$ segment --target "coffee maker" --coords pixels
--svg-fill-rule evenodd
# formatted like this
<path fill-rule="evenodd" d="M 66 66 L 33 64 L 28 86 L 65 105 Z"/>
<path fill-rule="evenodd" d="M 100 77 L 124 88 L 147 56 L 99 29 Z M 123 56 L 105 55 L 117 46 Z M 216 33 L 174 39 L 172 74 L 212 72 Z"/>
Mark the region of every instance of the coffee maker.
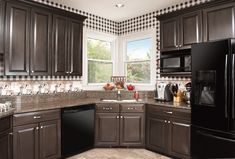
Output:
<path fill-rule="evenodd" d="M 154 99 L 158 101 L 163 101 L 168 102 L 173 101 L 173 95 L 171 89 L 171 84 L 169 83 L 164 82 L 160 82 L 156 84 L 155 95 Z"/>

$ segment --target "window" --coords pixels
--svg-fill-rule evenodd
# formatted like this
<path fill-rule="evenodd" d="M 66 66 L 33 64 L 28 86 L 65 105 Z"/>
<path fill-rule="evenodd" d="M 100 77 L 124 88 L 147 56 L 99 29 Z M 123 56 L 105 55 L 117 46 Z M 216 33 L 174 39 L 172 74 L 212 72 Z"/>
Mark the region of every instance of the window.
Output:
<path fill-rule="evenodd" d="M 108 41 L 100 40 L 101 39 L 88 38 L 87 41 L 87 48 L 88 68 L 88 83 L 104 83 L 109 81 L 113 73 L 113 69 L 112 52 L 112 43 Z"/>
<path fill-rule="evenodd" d="M 130 83 L 149 84 L 151 83 L 151 64 L 152 44 L 152 38 L 144 38 L 140 39 L 129 41 L 126 42 L 125 64 L 125 74 L 127 77 L 127 82 Z"/>

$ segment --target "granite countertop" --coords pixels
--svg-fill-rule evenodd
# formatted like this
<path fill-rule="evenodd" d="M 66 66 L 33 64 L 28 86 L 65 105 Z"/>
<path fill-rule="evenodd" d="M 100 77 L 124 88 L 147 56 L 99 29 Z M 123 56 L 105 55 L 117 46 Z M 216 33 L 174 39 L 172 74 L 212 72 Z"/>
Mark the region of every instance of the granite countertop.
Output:
<path fill-rule="evenodd" d="M 22 102 L 16 103 L 14 105 L 14 109 L 8 111 L 3 113 L 0 113 L 0 118 L 4 117 L 8 115 L 11 115 L 15 113 L 23 113 L 37 111 L 55 109 L 59 109 L 63 108 L 68 107 L 83 105 L 99 103 L 108 103 L 110 102 L 104 102 L 99 99 L 95 98 L 84 98 L 80 99 L 71 99 L 54 101 L 50 101 L 38 102 L 38 101 L 27 103 Z M 164 102 L 159 102 L 153 99 L 147 99 L 140 101 L 134 103 L 137 103 L 150 104 L 158 106 L 163 106 L 177 108 L 182 109 L 186 109 L 191 110 L 190 105 L 189 107 L 186 103 L 182 103 Z M 117 102 L 120 103 L 126 103 L 124 102 Z M 115 103 L 116 102 L 112 102 L 110 103 Z"/>
<path fill-rule="evenodd" d="M 0 112 L 0 118 L 3 118 L 7 116 L 12 115 L 14 114 L 16 109 L 14 108 L 10 108 L 8 111 L 4 112 Z"/>

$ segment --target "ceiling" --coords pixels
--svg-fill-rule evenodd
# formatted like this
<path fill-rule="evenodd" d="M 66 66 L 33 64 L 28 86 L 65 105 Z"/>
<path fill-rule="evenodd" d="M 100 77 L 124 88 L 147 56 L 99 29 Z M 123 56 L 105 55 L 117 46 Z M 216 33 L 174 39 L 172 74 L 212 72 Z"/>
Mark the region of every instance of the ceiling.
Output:
<path fill-rule="evenodd" d="M 80 10 L 96 15 L 115 21 L 119 22 L 125 20 L 152 12 L 158 10 L 173 6 L 174 5 L 184 2 L 188 1 L 190 0 L 51 0 L 51 1 L 71 7 Z M 118 8 L 114 5 L 118 3 L 123 3 L 125 6 L 122 8 Z"/>

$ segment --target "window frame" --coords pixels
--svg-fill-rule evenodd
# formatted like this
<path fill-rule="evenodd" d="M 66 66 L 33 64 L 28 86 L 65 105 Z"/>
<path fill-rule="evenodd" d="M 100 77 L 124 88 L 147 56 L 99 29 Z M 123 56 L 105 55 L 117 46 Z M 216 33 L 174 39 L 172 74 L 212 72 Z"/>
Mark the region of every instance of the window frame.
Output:
<path fill-rule="evenodd" d="M 111 60 L 105 60 L 93 59 L 93 61 L 104 61 L 108 63 L 110 62 L 112 63 L 112 67 L 113 75 L 115 74 L 116 66 L 116 52 L 117 47 L 116 46 L 117 40 L 117 36 L 112 35 L 89 29 L 84 29 L 83 34 L 83 72 L 83 80 L 82 78 L 83 84 L 83 88 L 87 90 L 98 90 L 102 89 L 102 88 L 105 83 L 88 83 L 88 62 L 89 60 L 87 54 L 87 43 L 89 38 L 105 41 L 110 42 L 111 44 Z M 90 60 L 92 60 L 91 58 Z"/>
<path fill-rule="evenodd" d="M 125 76 L 127 72 L 125 64 L 126 64 L 127 44 L 129 42 L 139 40 L 150 38 L 152 39 L 152 51 L 150 57 L 150 83 L 130 83 L 134 85 L 135 85 L 136 89 L 139 90 L 153 90 L 155 89 L 156 77 L 156 30 L 154 29 L 146 29 L 148 30 L 141 31 L 126 35 L 120 37 L 120 43 L 119 47 L 121 51 L 121 56 L 120 54 L 122 60 L 120 61 L 119 62 L 122 67 L 122 70 L 120 70 L 120 73 Z M 141 59 L 140 61 L 142 61 Z M 134 63 L 134 60 L 133 61 Z M 129 85 L 129 82 L 128 83 Z"/>

